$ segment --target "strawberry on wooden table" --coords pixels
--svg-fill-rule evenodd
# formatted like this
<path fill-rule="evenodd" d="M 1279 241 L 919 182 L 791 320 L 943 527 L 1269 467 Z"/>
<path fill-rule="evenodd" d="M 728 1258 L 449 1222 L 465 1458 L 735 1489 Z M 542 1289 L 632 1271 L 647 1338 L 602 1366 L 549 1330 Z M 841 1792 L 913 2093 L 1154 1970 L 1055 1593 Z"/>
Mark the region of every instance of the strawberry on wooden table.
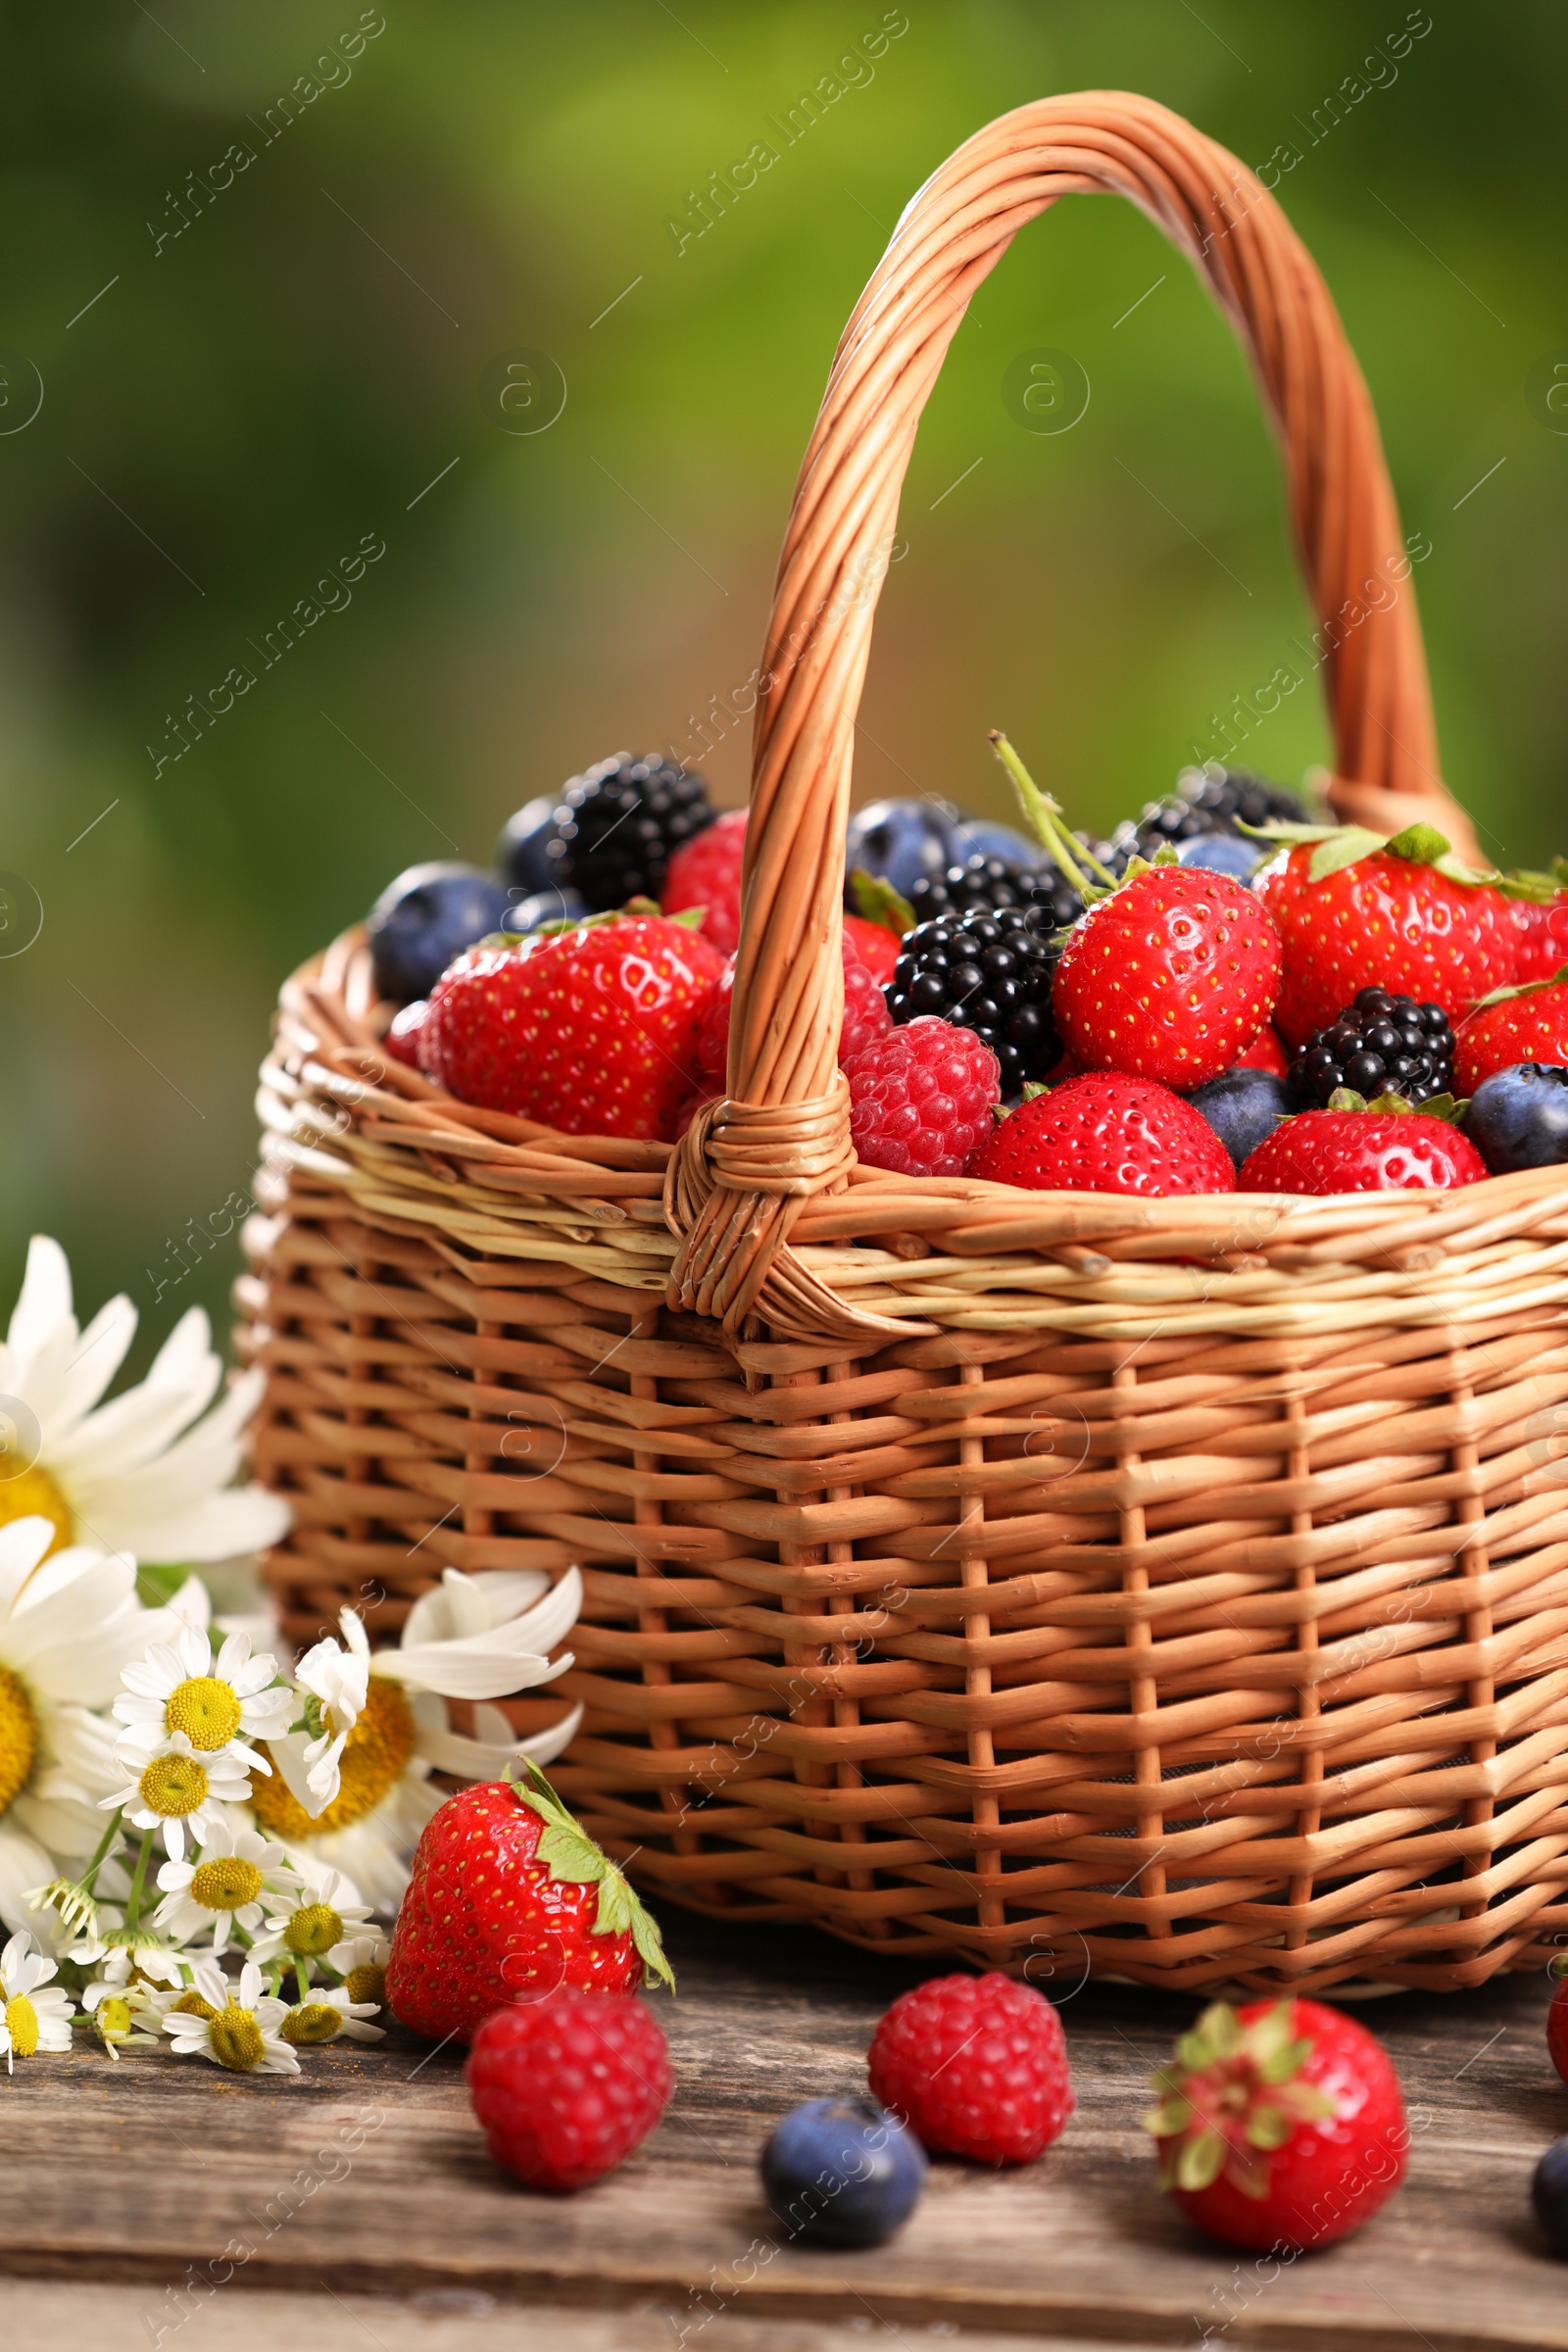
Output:
<path fill-rule="evenodd" d="M 471 1787 L 449 1799 L 426 1825 L 415 1856 L 411 1881 L 393 1931 L 386 1974 L 386 2000 L 399 2022 L 437 2040 L 456 2034 L 466 2040 L 492 2010 L 551 1992 L 563 1984 L 612 1993 L 633 1992 L 647 1974 L 672 1984 L 658 1930 L 621 1874 L 581 1827 L 531 1762 L 527 1787 L 508 1781 Z"/>
<path fill-rule="evenodd" d="M 1455 1079 L 1459 1092 L 1467 1097 L 1496 1071 L 1523 1063 L 1568 1065 L 1568 963 L 1563 963 L 1549 978 L 1498 989 L 1481 1003 L 1459 1028 L 1455 1040 Z"/>
<path fill-rule="evenodd" d="M 1206 2010 L 1152 2080 L 1160 2101 L 1144 2122 L 1158 2145 L 1160 2185 L 1195 2222 L 1227 2244 L 1259 2251 L 1299 2252 L 1322 2247 L 1359 2228 L 1385 2202 L 1403 2177 L 1409 2136 L 1396 2074 L 1379 2042 L 1353 2020 L 1316 2000 L 1290 1999 L 1254 2002 L 1236 2011 L 1222 2000 Z"/>
<path fill-rule="evenodd" d="M 1254 889 L 1284 944 L 1284 981 L 1273 1018 L 1289 1045 L 1298 1049 L 1315 1031 L 1326 1028 L 1366 985 L 1439 1004 L 1451 1020 L 1511 976 L 1517 948 L 1513 912 L 1490 874 L 1466 867 L 1454 855 L 1445 835 L 1419 823 L 1389 839 L 1360 827 L 1269 826 L 1268 835 L 1290 845 L 1257 880 Z"/>

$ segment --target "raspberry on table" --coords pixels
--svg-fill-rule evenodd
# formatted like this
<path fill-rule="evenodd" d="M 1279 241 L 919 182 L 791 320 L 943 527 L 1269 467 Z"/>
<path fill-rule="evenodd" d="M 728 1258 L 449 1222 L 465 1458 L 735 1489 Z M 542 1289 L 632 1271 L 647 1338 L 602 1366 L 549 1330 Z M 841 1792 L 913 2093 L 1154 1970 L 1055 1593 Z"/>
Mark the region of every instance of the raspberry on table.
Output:
<path fill-rule="evenodd" d="M 953 1176 L 962 1174 L 973 1152 L 991 1134 L 993 1110 L 1001 1096 L 998 1060 L 977 1036 L 929 1016 L 895 1029 L 853 1057 L 845 1067 L 850 1086 L 852 1137 L 861 1162 L 910 1176 Z"/>
<path fill-rule="evenodd" d="M 495 2010 L 476 2031 L 466 2071 L 472 2104 L 495 2160 L 532 2187 L 564 2192 L 584 2187 L 620 2164 L 657 2125 L 673 2087 L 664 2036 L 646 2006 L 633 1996 L 563 1987 L 539 1999 Z"/>
<path fill-rule="evenodd" d="M 996 1971 L 978 1977 L 958 1974 L 929 1980 L 897 1998 L 878 2024 L 867 2058 L 872 2096 L 908 2126 L 927 2147 L 995 2165 L 1029 2163 L 1059 2135 L 1074 2107 L 1063 2031 L 1056 2010 L 1042 1993 Z"/>

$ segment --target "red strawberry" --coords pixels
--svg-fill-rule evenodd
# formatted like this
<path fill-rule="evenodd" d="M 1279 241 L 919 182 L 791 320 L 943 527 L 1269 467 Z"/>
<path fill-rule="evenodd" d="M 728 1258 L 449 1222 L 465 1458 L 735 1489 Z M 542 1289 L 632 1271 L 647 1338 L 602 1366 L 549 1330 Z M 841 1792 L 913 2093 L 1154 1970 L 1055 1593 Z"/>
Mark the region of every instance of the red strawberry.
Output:
<path fill-rule="evenodd" d="M 1137 867 L 1118 888 L 1091 906 L 1068 933 L 1052 990 L 1053 1018 L 1066 1046 L 1079 1063 L 1188 1090 L 1229 1069 L 1269 1017 L 1281 981 L 1281 946 L 1276 932 L 1250 890 L 1226 875 L 1171 862 Z"/>
<path fill-rule="evenodd" d="M 384 1049 L 390 1055 L 411 1067 L 418 1068 L 418 1040 L 429 1008 L 426 1001 L 420 1000 L 401 1006 L 388 1026 L 383 1042 Z"/>
<path fill-rule="evenodd" d="M 1568 957 L 1568 890 L 1549 876 L 1522 875 L 1515 878 L 1521 886 L 1532 889 L 1532 895 L 1514 896 L 1511 890 L 1506 893 L 1515 930 L 1515 959 L 1510 977 L 1516 985 L 1552 977 Z"/>
<path fill-rule="evenodd" d="M 545 1997 L 495 2011 L 479 2026 L 466 2069 L 472 2104 L 494 2159 L 531 2186 L 560 2192 L 582 2188 L 618 2165 L 654 2130 L 673 2087 L 663 2034 L 639 2000 L 563 1988 Z"/>
<path fill-rule="evenodd" d="M 1297 844 L 1260 875 L 1254 888 L 1284 942 L 1285 975 L 1274 1021 L 1293 1050 L 1330 1023 L 1369 984 L 1440 1005 L 1454 1021 L 1478 999 L 1509 979 L 1515 956 L 1514 916 L 1500 893 L 1455 858 L 1445 836 L 1419 823 L 1389 840 L 1359 828 L 1342 828 Z"/>
<path fill-rule="evenodd" d="M 564 1984 L 612 1993 L 635 1992 L 645 1971 L 672 1983 L 657 1929 L 619 1872 L 579 1826 L 542 1776 L 530 1765 L 528 1788 L 505 1782 L 468 1787 L 449 1799 L 427 1824 L 415 1854 L 411 1881 L 394 1928 L 386 1972 L 386 2000 L 399 2022 L 435 2039 L 458 2034 L 466 2039 L 489 2013 L 521 1997 L 549 1993 Z"/>
<path fill-rule="evenodd" d="M 1396 1190 L 1454 1189 L 1485 1178 L 1489 1170 L 1474 1145 L 1446 1119 L 1418 1111 L 1401 1102 L 1396 1111 L 1381 1106 L 1398 1099 L 1383 1096 L 1374 1106 L 1315 1108 L 1285 1119 L 1244 1161 L 1238 1180 L 1239 1191 L 1321 1195 Z"/>
<path fill-rule="evenodd" d="M 1298 2252 L 1326 2245 L 1359 2228 L 1382 2205 L 1403 2177 L 1409 2138 L 1397 2077 L 1381 2045 L 1353 2020 L 1316 2000 L 1290 1998 L 1233 2009 L 1218 2001 L 1178 2043 L 1174 2060 L 1153 2077 L 1160 2103 L 1145 2120 L 1160 2150 L 1160 2184 L 1195 2222 L 1227 2244 L 1249 2249 Z"/>
<path fill-rule="evenodd" d="M 1233 1162 L 1214 1131 L 1193 1105 L 1156 1084 L 1100 1070 L 1071 1079 L 1054 1091 L 1033 1097 L 1007 1115 L 976 1152 L 968 1170 L 973 1176 L 1032 1189 L 1136 1194 L 1148 1197 L 1233 1192 L 1237 1188 Z"/>
<path fill-rule="evenodd" d="M 886 925 L 848 910 L 843 917 L 845 937 L 852 942 L 860 959 L 881 986 L 891 981 L 901 949 L 901 937 Z"/>
<path fill-rule="evenodd" d="M 432 992 L 419 1045 L 421 1069 L 459 1099 L 574 1132 L 670 1140 L 679 1105 L 695 1085 L 698 1011 L 722 969 L 722 958 L 709 940 L 682 924 L 653 915 L 632 914 L 589 919 L 569 930 L 529 936 L 511 946 L 478 945 L 454 960 Z"/>
<path fill-rule="evenodd" d="M 700 907 L 705 908 L 702 935 L 724 955 L 733 955 L 740 941 L 741 874 L 748 811 L 728 810 L 671 855 L 661 893 L 661 908 L 666 916 Z"/>
<path fill-rule="evenodd" d="M 1568 1065 L 1568 964 L 1564 964 L 1559 976 L 1499 990 L 1478 1006 L 1456 1031 L 1454 1060 L 1456 1090 L 1462 1097 L 1472 1096 L 1480 1083 L 1496 1071 L 1523 1062 Z"/>
<path fill-rule="evenodd" d="M 845 1000 L 838 1055 L 842 1067 L 855 1054 L 889 1032 L 893 1023 L 883 991 L 853 946 L 849 926 L 857 918 L 846 916 L 842 943 Z M 700 1009 L 696 1049 L 703 1078 L 721 1089 L 725 1081 L 735 960 L 732 956 Z"/>
<path fill-rule="evenodd" d="M 1550 1972 L 1557 1985 L 1547 2012 L 1546 2026 L 1547 2050 L 1553 2065 L 1560 2078 L 1568 2083 L 1568 1955 L 1561 1955 L 1551 1963 Z"/>
<path fill-rule="evenodd" d="M 1251 1045 L 1239 1054 L 1233 1066 L 1259 1069 L 1283 1079 L 1288 1076 L 1291 1057 L 1276 1028 L 1269 1022 L 1261 1029 Z"/>

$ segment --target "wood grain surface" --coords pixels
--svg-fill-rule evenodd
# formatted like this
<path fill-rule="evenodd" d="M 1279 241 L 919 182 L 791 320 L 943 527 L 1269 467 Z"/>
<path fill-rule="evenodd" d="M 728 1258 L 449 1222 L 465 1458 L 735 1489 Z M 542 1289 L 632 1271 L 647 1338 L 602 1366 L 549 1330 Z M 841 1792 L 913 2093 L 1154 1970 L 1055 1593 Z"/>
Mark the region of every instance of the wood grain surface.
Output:
<path fill-rule="evenodd" d="M 1152 2157 L 1139 2126 L 1150 2072 L 1196 2004 L 1128 1986 L 1060 1987 L 1079 2106 L 1063 2137 L 1037 2166 L 1002 2175 L 938 2161 L 917 2214 L 889 2246 L 850 2254 L 785 2243 L 757 2194 L 756 2154 L 769 2124 L 800 2098 L 863 2087 L 863 2051 L 878 2011 L 916 1972 L 868 1960 L 808 1932 L 730 1931 L 670 1919 L 681 1995 L 658 2000 L 680 2088 L 660 2131 L 617 2175 L 572 2200 L 524 2193 L 493 2170 L 466 2102 L 459 2054 L 395 2035 L 377 2049 L 312 2052 L 301 2080 L 251 2082 L 157 2055 L 22 2063 L 0 2090 L 0 2329 L 8 2346 L 178 2347 L 317 2342 L 564 2352 L 797 2352 L 874 2340 L 972 2352 L 1021 2338 L 1055 2348 L 1212 2344 L 1386 2352 L 1386 2348 L 1568 2347 L 1568 2274 L 1547 2255 L 1529 2215 L 1529 2177 L 1540 2150 L 1568 2124 L 1568 2100 L 1543 2045 L 1544 1980 L 1515 1977 L 1461 1995 L 1396 1994 L 1363 2010 L 1400 2067 L 1414 2132 L 1407 2184 L 1357 2238 L 1288 2267 L 1234 2258 L 1199 2239 L 1153 2189 Z"/>

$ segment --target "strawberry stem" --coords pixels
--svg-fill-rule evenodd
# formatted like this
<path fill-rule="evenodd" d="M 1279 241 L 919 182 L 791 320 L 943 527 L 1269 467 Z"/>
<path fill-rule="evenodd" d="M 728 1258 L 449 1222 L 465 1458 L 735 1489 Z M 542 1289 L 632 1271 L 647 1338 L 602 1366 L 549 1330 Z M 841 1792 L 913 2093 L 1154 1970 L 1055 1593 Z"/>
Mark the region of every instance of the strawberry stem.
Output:
<path fill-rule="evenodd" d="M 1114 890 L 1117 881 L 1093 852 L 1072 837 L 1065 824 L 1061 805 L 1036 785 L 1013 746 L 1001 730 L 991 730 L 988 738 L 998 759 L 1013 784 L 1026 819 L 1058 870 L 1086 900 L 1095 895 L 1095 884 L 1083 870 L 1088 867 L 1103 890 Z"/>

